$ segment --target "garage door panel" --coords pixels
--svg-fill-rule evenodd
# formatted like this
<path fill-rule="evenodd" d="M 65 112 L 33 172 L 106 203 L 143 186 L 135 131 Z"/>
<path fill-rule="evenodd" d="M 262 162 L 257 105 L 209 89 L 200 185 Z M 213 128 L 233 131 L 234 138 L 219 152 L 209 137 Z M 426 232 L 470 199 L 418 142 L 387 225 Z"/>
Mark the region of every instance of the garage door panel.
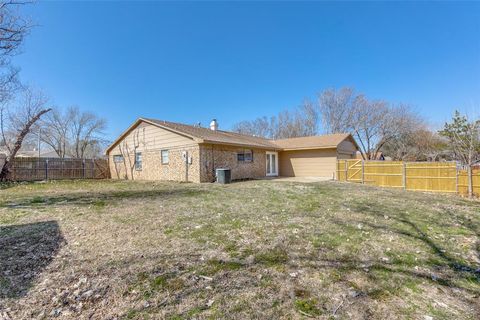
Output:
<path fill-rule="evenodd" d="M 280 175 L 285 176 L 316 176 L 331 177 L 335 171 L 336 167 L 336 151 L 334 150 L 313 150 L 289 151 L 281 152 L 279 156 L 280 164 Z"/>

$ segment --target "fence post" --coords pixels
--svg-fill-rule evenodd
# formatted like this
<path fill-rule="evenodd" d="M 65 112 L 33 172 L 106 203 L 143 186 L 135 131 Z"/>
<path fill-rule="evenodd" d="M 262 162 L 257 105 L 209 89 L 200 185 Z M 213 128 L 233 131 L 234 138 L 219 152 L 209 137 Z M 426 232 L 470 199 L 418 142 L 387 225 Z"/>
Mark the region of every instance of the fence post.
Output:
<path fill-rule="evenodd" d="M 45 164 L 45 180 L 48 180 L 48 161 L 49 163 L 48 159 L 46 159 Z"/>
<path fill-rule="evenodd" d="M 85 159 L 82 159 L 82 178 L 85 179 Z"/>
<path fill-rule="evenodd" d="M 92 168 L 91 172 L 92 170 L 92 174 L 91 178 L 93 179 L 95 178 L 94 174 L 95 170 L 95 163 L 93 157 L 92 159 Z"/>
<path fill-rule="evenodd" d="M 11 177 L 13 181 L 16 181 L 16 173 L 15 162 L 15 158 L 14 158 L 10 161 L 12 161 L 12 164 Z"/>
<path fill-rule="evenodd" d="M 363 185 L 365 181 L 364 180 L 364 175 L 365 171 L 364 168 L 365 170 L 364 161 L 362 158 L 362 173 L 361 180 L 362 178 L 362 183 Z"/>
<path fill-rule="evenodd" d="M 348 167 L 347 160 L 344 160 L 345 168 L 345 181 L 348 181 Z"/>
<path fill-rule="evenodd" d="M 405 190 L 407 189 L 406 182 L 406 168 L 407 170 L 406 162 L 403 162 L 402 179 L 403 189 Z"/>

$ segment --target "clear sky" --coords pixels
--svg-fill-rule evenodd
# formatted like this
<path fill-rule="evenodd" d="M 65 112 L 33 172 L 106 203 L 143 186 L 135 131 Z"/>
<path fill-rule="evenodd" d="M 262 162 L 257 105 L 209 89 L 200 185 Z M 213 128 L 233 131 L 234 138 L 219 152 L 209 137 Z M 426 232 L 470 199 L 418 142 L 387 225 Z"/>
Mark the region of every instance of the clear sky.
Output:
<path fill-rule="evenodd" d="M 319 91 L 332 87 L 353 86 L 370 97 L 411 104 L 432 123 L 437 124 L 448 119 L 455 108 L 478 113 L 480 106 L 480 2 L 382 2 L 293 3 L 254 2 L 242 3 L 208 2 L 168 3 L 150 2 L 42 2 L 27 7 L 26 12 L 38 25 L 27 39 L 22 54 L 15 58 L 15 64 L 20 67 L 22 80 L 44 90 L 55 104 L 61 106 L 78 105 L 83 109 L 93 111 L 108 119 L 108 136 L 111 140 L 140 116 L 190 123 L 202 122 L 206 126 L 212 118 L 217 118 L 221 128 L 228 129 L 236 121 L 274 114 L 282 109 L 297 107 L 305 97 L 313 99 Z"/>

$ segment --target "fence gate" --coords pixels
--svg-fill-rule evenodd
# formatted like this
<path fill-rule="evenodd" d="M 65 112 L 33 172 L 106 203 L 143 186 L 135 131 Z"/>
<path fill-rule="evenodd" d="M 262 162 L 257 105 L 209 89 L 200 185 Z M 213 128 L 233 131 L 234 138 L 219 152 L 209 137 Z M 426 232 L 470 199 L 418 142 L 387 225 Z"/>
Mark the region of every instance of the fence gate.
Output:
<path fill-rule="evenodd" d="M 362 169 L 363 165 L 363 161 L 361 160 L 348 160 L 346 161 L 347 169 L 346 173 L 347 179 L 347 181 L 359 183 L 362 183 L 363 179 L 363 171 Z"/>

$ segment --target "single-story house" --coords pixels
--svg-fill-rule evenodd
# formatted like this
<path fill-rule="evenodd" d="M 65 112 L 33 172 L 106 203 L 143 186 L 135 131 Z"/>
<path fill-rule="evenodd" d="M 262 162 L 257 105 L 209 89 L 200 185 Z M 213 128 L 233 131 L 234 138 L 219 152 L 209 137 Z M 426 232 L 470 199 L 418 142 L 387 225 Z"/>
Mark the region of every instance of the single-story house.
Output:
<path fill-rule="evenodd" d="M 268 176 L 311 176 L 334 177 L 337 159 L 348 159 L 355 158 L 358 147 L 351 134 L 336 134 L 275 140 L 220 130 L 215 119 L 208 128 L 145 118 L 139 118 L 106 149 L 112 179 L 166 180 L 200 182 L 214 182 L 216 168 L 230 168 L 233 180 L 261 178 Z"/>
<path fill-rule="evenodd" d="M 30 150 L 26 150 L 22 149 L 17 152 L 16 157 L 19 158 L 39 158 L 37 157 L 46 158 L 59 158 L 58 154 L 53 150 L 46 149 L 48 150 L 44 151 L 41 151 L 40 156 L 38 150 L 34 148 Z M 4 147 L 0 147 L 0 155 L 4 157 L 6 157 L 9 153 L 9 151 Z M 64 157 L 67 158 L 71 158 L 68 156 Z"/>

